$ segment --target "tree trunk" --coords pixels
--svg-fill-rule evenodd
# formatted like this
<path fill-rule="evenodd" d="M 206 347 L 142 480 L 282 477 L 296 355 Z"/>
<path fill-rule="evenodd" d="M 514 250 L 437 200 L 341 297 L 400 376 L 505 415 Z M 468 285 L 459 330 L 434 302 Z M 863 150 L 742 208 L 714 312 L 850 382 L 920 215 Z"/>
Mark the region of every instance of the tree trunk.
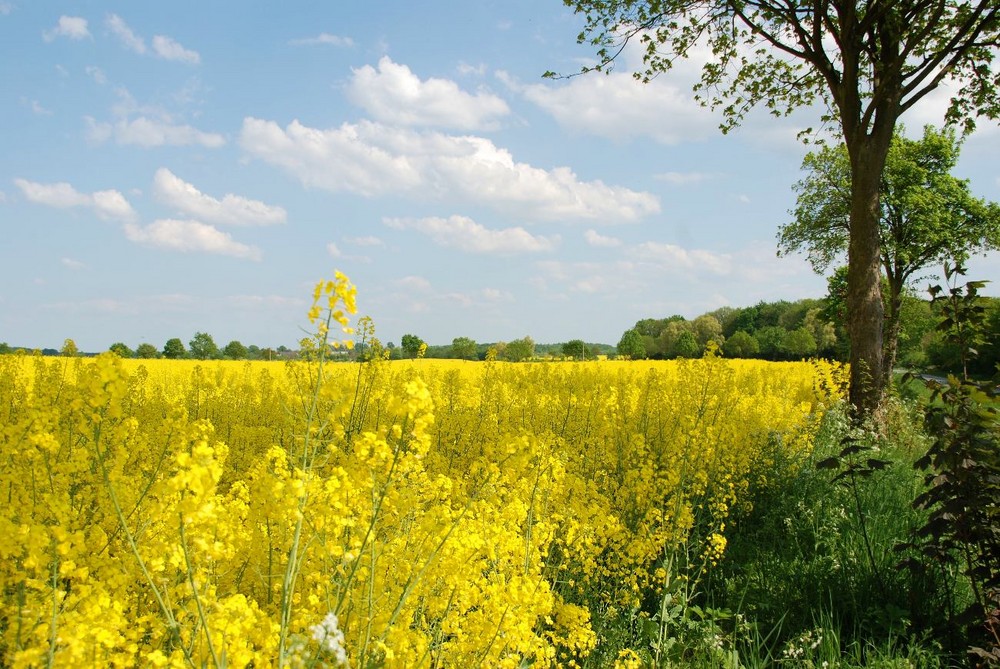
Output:
<path fill-rule="evenodd" d="M 884 333 L 883 372 L 883 388 L 888 387 L 891 382 L 893 370 L 897 359 L 900 332 L 901 328 L 902 286 L 902 281 L 894 277 L 889 277 L 889 284 L 890 293 L 889 298 L 889 310 L 886 316 Z"/>
<path fill-rule="evenodd" d="M 865 136 L 861 141 L 848 142 L 852 171 L 852 194 L 848 256 L 847 304 L 848 320 L 847 327 L 851 343 L 850 370 L 850 402 L 854 406 L 856 419 L 862 420 L 876 414 L 883 398 L 885 379 L 883 369 L 883 338 L 884 310 L 881 296 L 880 273 L 879 190 L 881 175 L 888 149 L 888 140 L 883 143 Z"/>

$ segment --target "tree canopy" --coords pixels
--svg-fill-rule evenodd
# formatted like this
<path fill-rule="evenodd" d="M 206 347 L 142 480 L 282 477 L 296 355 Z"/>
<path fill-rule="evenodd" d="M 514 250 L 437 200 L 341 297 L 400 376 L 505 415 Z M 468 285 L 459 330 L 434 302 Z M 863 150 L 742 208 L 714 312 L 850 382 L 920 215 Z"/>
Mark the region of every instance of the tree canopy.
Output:
<path fill-rule="evenodd" d="M 968 182 L 951 175 L 960 154 L 960 142 L 952 129 L 939 130 L 927 125 L 920 140 L 907 139 L 901 132 L 893 138 L 881 179 L 879 226 L 882 268 L 888 290 L 884 332 L 884 375 L 890 374 L 896 357 L 904 289 L 917 272 L 953 259 L 964 261 L 970 254 L 1000 247 L 1000 206 L 972 197 Z M 793 187 L 798 194 L 792 221 L 779 229 L 779 253 L 786 254 L 804 250 L 817 273 L 824 273 L 847 252 L 850 227 L 850 160 L 843 144 L 808 154 L 802 163 L 807 175 Z"/>
<path fill-rule="evenodd" d="M 761 104 L 777 116 L 816 102 L 828 109 L 820 120 L 835 129 L 845 144 L 851 168 L 850 230 L 848 244 L 848 329 L 851 340 L 851 400 L 861 417 L 874 414 L 884 391 L 882 338 L 883 310 L 880 288 L 879 185 L 898 119 L 945 81 L 956 85 L 946 117 L 971 129 L 978 114 L 995 119 L 1000 115 L 1000 76 L 991 69 L 1000 39 L 1000 4 L 993 0 L 895 0 L 819 0 L 811 3 L 765 0 L 563 0 L 585 18 L 585 25 L 577 40 L 597 47 L 598 63 L 584 70 L 609 70 L 628 43 L 637 41 L 643 50 L 643 66 L 634 74 L 643 82 L 669 70 L 675 61 L 706 45 L 711 52 L 695 90 L 701 102 L 723 111 L 723 131 L 738 126 L 750 109 Z"/>
<path fill-rule="evenodd" d="M 210 334 L 202 332 L 197 332 L 192 338 L 189 343 L 189 348 L 191 357 L 202 360 L 221 358 L 221 353 L 213 338 Z"/>

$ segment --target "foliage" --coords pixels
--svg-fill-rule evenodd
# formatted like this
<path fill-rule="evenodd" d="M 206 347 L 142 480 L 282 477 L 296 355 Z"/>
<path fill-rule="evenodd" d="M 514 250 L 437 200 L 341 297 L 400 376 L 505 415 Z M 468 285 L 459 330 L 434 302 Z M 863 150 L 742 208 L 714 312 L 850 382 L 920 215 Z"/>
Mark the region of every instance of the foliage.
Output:
<path fill-rule="evenodd" d="M 725 340 L 722 346 L 723 353 L 728 357 L 737 358 L 752 358 L 756 356 L 759 351 L 759 345 L 756 339 L 751 335 L 745 331 L 739 330 Z"/>
<path fill-rule="evenodd" d="M 476 342 L 470 338 L 466 337 L 455 337 L 452 343 L 452 356 L 459 359 L 475 360 L 478 356 Z"/>
<path fill-rule="evenodd" d="M 916 569 L 947 569 L 958 559 L 974 595 L 969 606 L 957 613 L 955 602 L 950 602 L 946 612 L 948 619 L 965 625 L 971 652 L 990 665 L 1000 663 L 1000 417 L 997 401 L 1000 376 L 1000 372 L 989 382 L 977 383 L 950 375 L 947 384 L 929 381 L 933 392 L 925 415 L 929 430 L 935 441 L 915 465 L 925 472 L 926 490 L 915 499 L 914 507 L 929 510 L 930 515 L 910 546 L 920 549 L 924 561 L 909 562 Z M 972 281 L 958 286 L 958 277 L 965 274 L 963 266 L 945 266 L 948 291 L 937 285 L 930 289 L 936 303 L 943 303 L 941 329 L 963 355 L 963 362 L 975 353 L 974 346 L 984 313 L 976 295 L 984 282 Z"/>
<path fill-rule="evenodd" d="M 637 328 L 632 328 L 624 332 L 617 345 L 616 350 L 619 356 L 628 358 L 634 360 L 644 359 L 646 356 L 646 351 L 642 336 Z"/>
<path fill-rule="evenodd" d="M 211 335 L 204 332 L 197 332 L 189 342 L 189 352 L 191 357 L 200 360 L 219 359 L 222 354 Z"/>
<path fill-rule="evenodd" d="M 236 360 L 241 360 L 249 357 L 249 349 L 237 340 L 232 340 L 224 347 L 221 353 L 226 358 Z"/>
<path fill-rule="evenodd" d="M 60 355 L 64 357 L 75 357 L 79 355 L 78 347 L 73 339 L 66 338 L 59 352 Z"/>
<path fill-rule="evenodd" d="M 583 360 L 587 359 L 588 355 L 586 344 L 583 340 L 575 339 L 567 342 L 562 345 L 561 350 L 564 356 L 579 360 Z"/>
<path fill-rule="evenodd" d="M 178 359 L 186 357 L 187 352 L 182 341 L 178 338 L 171 338 L 165 343 L 163 351 L 163 357 L 170 359 Z"/>
<path fill-rule="evenodd" d="M 154 345 L 143 342 L 137 347 L 135 353 L 135 357 L 143 359 L 150 359 L 158 357 L 159 352 Z"/>
<path fill-rule="evenodd" d="M 401 339 L 401 347 L 408 357 L 416 358 L 420 351 L 421 346 L 424 345 L 424 341 L 420 338 L 412 334 L 404 334 Z"/>
<path fill-rule="evenodd" d="M 904 290 L 920 270 L 949 260 L 963 260 L 973 253 L 997 248 L 1000 243 L 1000 206 L 972 197 L 967 181 L 952 176 L 960 151 L 960 142 L 952 129 L 938 130 L 926 125 L 922 140 L 909 140 L 900 132 L 893 138 L 881 178 L 879 225 L 882 269 L 888 290 L 884 331 L 886 370 L 890 371 L 897 355 Z M 779 253 L 786 254 L 806 249 L 809 260 L 818 273 L 824 273 L 846 253 L 849 237 L 851 201 L 851 166 L 846 147 L 841 144 L 807 155 L 802 164 L 808 175 L 794 186 L 798 197 L 793 221 L 782 226 L 779 231 Z"/>
<path fill-rule="evenodd" d="M 526 361 L 535 355 L 535 342 L 529 335 L 522 338 L 507 342 L 503 350 L 502 359 L 513 362 L 519 362 Z"/>
<path fill-rule="evenodd" d="M 723 131 L 736 127 L 751 108 L 761 104 L 777 117 L 816 103 L 828 110 L 821 121 L 836 127 L 850 158 L 848 329 L 851 341 L 851 401 L 860 419 L 876 414 L 889 376 L 883 373 L 882 327 L 883 315 L 879 281 L 880 241 L 878 220 L 880 180 L 898 120 L 916 103 L 946 81 L 957 83 L 946 117 L 951 122 L 962 121 L 970 131 L 976 115 L 1000 116 L 1000 79 L 991 69 L 1000 40 L 1000 7 L 992 0 L 965 0 L 928 6 L 921 0 L 903 0 L 891 3 L 844 0 L 801 4 L 775 0 L 755 2 L 676 0 L 563 0 L 584 17 L 585 25 L 577 40 L 597 47 L 597 65 L 585 65 L 583 70 L 609 71 L 631 40 L 640 43 L 643 61 L 634 76 L 645 83 L 670 69 L 677 60 L 708 51 L 696 89 L 700 101 L 723 111 Z"/>
<path fill-rule="evenodd" d="M 109 347 L 109 351 L 114 353 L 124 358 L 130 358 L 135 356 L 135 352 L 130 349 L 127 345 L 121 342 L 116 342 Z"/>

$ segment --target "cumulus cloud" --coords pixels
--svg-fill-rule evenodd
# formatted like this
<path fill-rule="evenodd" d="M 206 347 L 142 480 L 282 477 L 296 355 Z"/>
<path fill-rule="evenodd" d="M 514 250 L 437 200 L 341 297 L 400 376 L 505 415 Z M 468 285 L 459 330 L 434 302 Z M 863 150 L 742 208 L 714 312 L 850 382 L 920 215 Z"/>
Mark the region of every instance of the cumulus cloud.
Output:
<path fill-rule="evenodd" d="M 202 221 L 226 225 L 267 225 L 285 223 L 287 219 L 286 211 L 282 207 L 271 206 L 259 201 L 228 193 L 220 200 L 203 193 L 193 185 L 181 179 L 165 168 L 160 168 L 154 175 L 153 195 L 159 200 L 185 214 Z"/>
<path fill-rule="evenodd" d="M 34 182 L 19 178 L 13 181 L 29 201 L 53 207 L 66 209 L 79 207 L 92 209 L 101 218 L 107 220 L 120 220 L 129 221 L 135 219 L 136 213 L 122 193 L 116 190 L 106 190 L 89 193 L 81 193 L 67 182 L 47 183 Z"/>
<path fill-rule="evenodd" d="M 159 118 L 144 116 L 129 119 L 125 118 L 118 119 L 113 123 L 99 122 L 88 116 L 84 119 L 87 124 L 87 139 L 96 143 L 101 143 L 113 137 L 118 144 L 139 146 L 145 148 L 164 146 L 178 146 L 197 145 L 207 148 L 218 148 L 225 144 L 225 138 L 220 134 L 201 131 L 189 125 L 171 121 L 169 117 Z"/>
<path fill-rule="evenodd" d="M 437 245 L 448 248 L 454 248 L 471 253 L 500 254 L 532 253 L 553 250 L 560 239 L 556 236 L 548 237 L 532 235 L 521 227 L 491 230 L 467 217 L 454 215 L 446 219 L 433 217 L 414 219 L 386 218 L 382 222 L 390 228 L 401 230 L 414 230 L 427 236 Z"/>
<path fill-rule="evenodd" d="M 59 262 L 65 267 L 72 270 L 76 270 L 85 269 L 86 267 L 85 263 L 68 257 L 62 257 Z"/>
<path fill-rule="evenodd" d="M 200 55 L 195 51 L 187 49 L 170 37 L 162 35 L 154 35 L 152 42 L 152 53 L 161 59 L 195 65 L 200 62 Z M 131 28 L 119 15 L 111 13 L 107 16 L 105 23 L 108 28 L 119 40 L 126 49 L 143 56 L 149 52 L 145 40 L 134 32 Z"/>
<path fill-rule="evenodd" d="M 615 238 L 601 235 L 593 230 L 589 230 L 584 233 L 584 237 L 587 243 L 591 246 L 605 248 L 612 248 L 622 246 L 622 240 Z"/>
<path fill-rule="evenodd" d="M 113 33 L 126 48 L 136 53 L 141 55 L 146 53 L 147 49 L 145 42 L 142 38 L 135 34 L 132 30 L 122 18 L 116 14 L 111 13 L 106 17 L 105 24 L 109 30 Z"/>
<path fill-rule="evenodd" d="M 159 35 L 155 35 L 152 41 L 153 50 L 156 55 L 165 60 L 174 61 L 190 64 L 196 64 L 200 63 L 200 55 L 195 51 L 187 49 L 170 37 Z"/>
<path fill-rule="evenodd" d="M 395 125 L 449 127 L 464 130 L 474 130 L 495 127 L 498 120 L 510 113 L 507 104 L 496 95 L 483 91 L 472 94 L 462 90 L 451 80 L 436 78 L 421 80 L 405 65 L 395 63 L 386 55 L 379 60 L 377 69 L 367 65 L 355 70 L 346 90 L 349 99 L 367 111 L 378 120 Z"/>
<path fill-rule="evenodd" d="M 125 235 L 129 240 L 149 247 L 180 252 L 201 252 L 255 260 L 261 260 L 261 253 L 258 248 L 235 241 L 229 233 L 222 232 L 213 226 L 192 220 L 160 219 L 147 226 L 140 226 L 129 222 L 124 226 Z"/>
<path fill-rule="evenodd" d="M 43 32 L 43 39 L 47 42 L 51 42 L 60 37 L 64 37 L 75 40 L 79 40 L 91 37 L 88 27 L 88 21 L 81 17 L 76 17 L 61 15 L 55 27 L 50 30 Z"/>
<path fill-rule="evenodd" d="M 576 77 L 565 81 L 530 84 L 523 84 L 503 71 L 496 75 L 511 88 L 552 116 L 560 125 L 574 132 L 599 136 L 621 141 L 648 136 L 663 144 L 670 145 L 706 138 L 717 133 L 719 118 L 710 113 L 695 100 L 691 88 L 692 76 L 679 76 L 681 71 L 701 67 L 686 60 L 677 64 L 670 77 L 661 77 L 645 84 L 634 79 L 629 71 Z"/>
<path fill-rule="evenodd" d="M 239 142 L 245 151 L 298 177 L 304 185 L 334 191 L 348 191 L 371 197 L 387 194 L 404 195 L 417 199 L 454 199 L 491 207 L 529 219 L 558 220 L 588 219 L 611 223 L 633 221 L 660 210 L 659 200 L 653 195 L 595 181 L 583 182 L 566 166 L 548 170 L 515 161 L 512 155 L 487 139 L 473 136 L 453 136 L 435 132 L 422 132 L 365 121 L 324 130 L 313 128 L 294 121 L 284 129 L 274 122 L 247 117 L 244 121 Z"/>
<path fill-rule="evenodd" d="M 632 256 L 638 260 L 666 267 L 686 270 L 699 269 L 704 270 L 712 274 L 725 275 L 732 273 L 734 263 L 733 256 L 727 253 L 721 253 L 700 249 L 687 249 L 673 244 L 649 241 L 640 244 L 629 250 Z"/>
<path fill-rule="evenodd" d="M 290 40 L 289 44 L 295 46 L 303 46 L 326 45 L 341 47 L 354 47 L 354 42 L 351 38 L 331 34 L 323 32 L 314 37 L 298 38 Z"/>

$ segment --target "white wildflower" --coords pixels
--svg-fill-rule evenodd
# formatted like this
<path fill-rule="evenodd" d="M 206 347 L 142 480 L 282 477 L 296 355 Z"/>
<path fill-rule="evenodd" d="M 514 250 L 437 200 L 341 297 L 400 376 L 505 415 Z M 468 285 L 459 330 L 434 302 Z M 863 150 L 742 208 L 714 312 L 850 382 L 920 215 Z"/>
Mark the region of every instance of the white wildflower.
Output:
<path fill-rule="evenodd" d="M 344 646 L 345 638 L 343 631 L 339 627 L 339 620 L 335 613 L 329 612 L 321 622 L 311 628 L 312 638 L 318 642 L 321 648 L 329 653 L 334 659 L 338 666 L 348 666 L 347 652 Z"/>

